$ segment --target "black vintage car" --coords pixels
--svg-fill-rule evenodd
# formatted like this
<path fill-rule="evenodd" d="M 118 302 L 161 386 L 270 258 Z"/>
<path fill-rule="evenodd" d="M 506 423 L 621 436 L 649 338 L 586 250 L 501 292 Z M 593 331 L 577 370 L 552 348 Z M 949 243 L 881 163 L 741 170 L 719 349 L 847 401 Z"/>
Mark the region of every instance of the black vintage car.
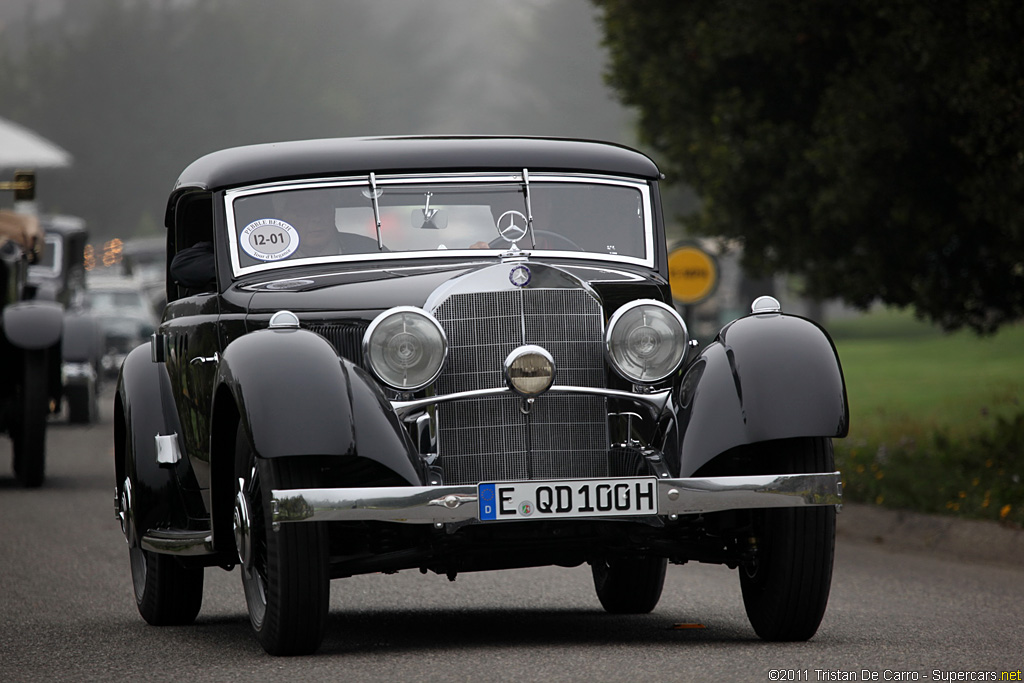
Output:
<path fill-rule="evenodd" d="M 99 374 L 103 349 L 102 330 L 97 319 L 82 307 L 86 295 L 85 268 L 85 249 L 89 234 L 84 220 L 75 216 L 53 214 L 39 216 L 45 244 L 37 261 L 28 267 L 26 291 L 33 300 L 56 302 L 64 308 L 64 315 L 59 361 L 54 353 L 49 405 L 51 413 L 59 413 L 66 403 L 69 423 L 88 423 L 98 417 L 97 395 L 100 389 Z"/>
<path fill-rule="evenodd" d="M 38 216 L 31 212 L 17 212 L 0 209 L 0 338 L 0 433 L 7 433 L 12 441 L 14 472 L 20 483 L 28 487 L 40 487 L 45 480 L 46 430 L 50 406 L 61 397 L 61 342 L 63 327 L 64 307 L 56 301 L 34 298 L 34 288 L 29 282 L 29 268 L 45 253 L 43 233 Z"/>
<path fill-rule="evenodd" d="M 461 572 L 547 565 L 590 565 L 598 601 L 610 613 L 648 613 L 660 599 L 667 563 L 710 562 L 737 568 L 747 612 L 756 634 L 769 641 L 810 639 L 822 619 L 830 587 L 840 475 L 834 471 L 831 440 L 847 433 L 848 412 L 843 375 L 832 341 L 816 323 L 783 313 L 774 298 L 762 297 L 702 350 L 688 340 L 686 325 L 672 306 L 656 165 L 639 152 L 603 143 L 532 138 L 416 137 L 303 141 L 234 148 L 204 156 L 185 169 L 168 199 L 168 305 L 152 342 L 131 352 L 122 366 L 115 406 L 115 507 L 129 546 L 137 608 L 150 624 L 190 624 L 201 607 L 204 567 L 239 567 L 253 630 L 267 653 L 291 654 L 315 651 L 325 631 L 330 579 L 412 569 L 454 577 Z"/>

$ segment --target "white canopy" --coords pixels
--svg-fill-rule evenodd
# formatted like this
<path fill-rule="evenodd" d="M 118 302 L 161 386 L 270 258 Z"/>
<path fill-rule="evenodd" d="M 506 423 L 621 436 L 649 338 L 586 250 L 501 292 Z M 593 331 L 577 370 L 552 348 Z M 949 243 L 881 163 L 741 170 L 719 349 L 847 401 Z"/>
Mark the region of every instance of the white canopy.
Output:
<path fill-rule="evenodd" d="M 72 156 L 60 147 L 29 130 L 4 118 L 0 118 L 0 169 L 17 169 L 62 168 L 72 165 Z"/>

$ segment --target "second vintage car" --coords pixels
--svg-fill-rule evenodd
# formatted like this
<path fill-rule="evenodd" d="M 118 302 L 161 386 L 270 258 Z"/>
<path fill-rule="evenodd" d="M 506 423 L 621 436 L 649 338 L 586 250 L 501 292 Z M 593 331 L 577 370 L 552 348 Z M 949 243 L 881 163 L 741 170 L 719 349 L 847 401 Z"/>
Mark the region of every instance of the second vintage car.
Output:
<path fill-rule="evenodd" d="M 63 328 L 60 347 L 59 385 L 56 381 L 58 369 L 55 363 L 51 371 L 53 377 L 49 399 L 50 413 L 59 413 L 66 404 L 68 421 L 72 423 L 90 423 L 98 417 L 98 395 L 101 383 L 99 373 L 103 347 L 102 331 L 96 318 L 83 309 L 86 284 L 85 252 L 89 234 L 84 220 L 75 216 L 54 214 L 40 216 L 45 242 L 38 261 L 28 267 L 26 288 L 34 300 L 56 302 L 64 308 Z"/>
<path fill-rule="evenodd" d="M 296 654 L 316 651 L 326 631 L 330 580 L 361 574 L 413 569 L 445 575 L 531 566 L 590 566 L 597 600 L 608 613 L 649 613 L 662 595 L 667 563 L 710 562 L 735 567 L 752 629 L 766 640 L 804 640 L 816 633 L 829 597 L 840 474 L 834 471 L 831 440 L 847 433 L 848 411 L 842 370 L 829 335 L 810 320 L 784 314 L 775 300 L 764 296 L 702 349 L 692 342 L 671 298 L 657 166 L 643 154 L 620 146 L 586 141 L 501 137 L 399 137 L 300 141 L 228 149 L 200 158 L 183 171 L 168 200 L 168 304 L 153 341 L 130 352 L 121 369 L 115 403 L 115 508 L 129 547 L 135 597 L 142 617 L 151 624 L 190 624 L 201 608 L 205 567 L 239 568 L 253 631 L 267 653 Z"/>
<path fill-rule="evenodd" d="M 64 307 L 56 301 L 37 298 L 29 278 L 29 270 L 44 253 L 44 236 L 34 204 L 34 175 L 30 172 L 15 173 L 15 183 L 0 183 L 0 188 L 14 188 L 15 211 L 0 208 L 0 432 L 11 436 L 14 474 L 22 485 L 33 488 L 41 486 L 45 479 L 46 431 L 50 407 L 61 397 L 61 340 L 63 329 Z"/>

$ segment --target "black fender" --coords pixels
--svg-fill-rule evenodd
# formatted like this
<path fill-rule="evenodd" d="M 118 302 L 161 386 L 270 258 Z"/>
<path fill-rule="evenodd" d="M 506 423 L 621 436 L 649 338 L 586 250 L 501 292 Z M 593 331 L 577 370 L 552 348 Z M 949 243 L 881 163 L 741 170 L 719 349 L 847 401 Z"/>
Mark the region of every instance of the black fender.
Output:
<path fill-rule="evenodd" d="M 683 377 L 678 397 L 681 439 L 680 476 L 690 476 L 716 456 L 737 446 L 768 440 L 796 437 L 843 437 L 848 433 L 849 413 L 844 377 L 835 346 L 825 330 L 808 319 L 779 313 L 764 313 L 741 318 L 727 325 L 688 368 Z"/>
<path fill-rule="evenodd" d="M 364 457 L 377 461 L 412 484 L 421 484 L 423 477 L 416 452 L 389 403 L 369 376 L 346 359 L 340 358 L 332 345 L 320 335 L 300 328 L 261 329 L 239 337 L 226 347 L 219 362 L 215 386 L 228 388 L 256 455 L 265 458 L 296 456 Z M 225 400 L 226 392 L 217 389 L 213 410 L 214 418 L 222 412 L 217 402 Z"/>
<path fill-rule="evenodd" d="M 5 307 L 3 311 L 3 331 L 10 344 L 26 353 L 44 352 L 45 358 L 47 395 L 51 400 L 51 406 L 59 406 L 63 392 L 61 377 L 61 344 L 63 331 L 64 309 L 58 302 L 46 301 L 28 300 L 18 302 Z"/>
<path fill-rule="evenodd" d="M 179 453 L 185 453 L 178 416 L 166 364 L 153 362 L 150 344 L 143 344 L 132 350 L 125 359 L 119 372 L 114 414 L 114 456 L 117 493 L 121 495 L 125 478 L 130 478 L 132 489 L 132 529 L 138 537 L 128 542 L 135 542 L 149 530 L 159 528 L 187 529 L 189 524 L 176 467 L 188 467 L 187 457 L 172 466 L 158 463 L 155 436 L 177 434 Z"/>
<path fill-rule="evenodd" d="M 222 555 L 233 552 L 232 516 L 234 492 L 234 447 L 239 422 L 257 457 L 270 458 L 313 456 L 340 460 L 364 457 L 382 464 L 414 486 L 426 480 L 417 454 L 391 406 L 367 374 L 337 354 L 333 346 L 319 334 L 299 328 L 266 328 L 240 336 L 227 346 L 220 357 L 214 383 L 215 389 L 211 410 L 210 499 L 214 546 Z"/>
<path fill-rule="evenodd" d="M 14 303 L 3 308 L 3 331 L 11 344 L 24 350 L 38 350 L 52 347 L 60 341 L 63 327 L 64 308 L 57 302 L 29 300 Z"/>

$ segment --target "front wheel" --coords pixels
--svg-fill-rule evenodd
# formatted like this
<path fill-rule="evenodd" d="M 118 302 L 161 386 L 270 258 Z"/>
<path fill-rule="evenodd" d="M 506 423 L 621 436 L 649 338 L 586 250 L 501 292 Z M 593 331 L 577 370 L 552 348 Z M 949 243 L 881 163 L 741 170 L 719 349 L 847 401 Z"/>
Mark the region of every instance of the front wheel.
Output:
<path fill-rule="evenodd" d="M 252 628 L 263 649 L 271 655 L 307 655 L 317 650 L 325 634 L 329 600 L 329 560 L 326 531 L 320 523 L 284 523 L 277 531 L 272 528 L 270 494 L 273 489 L 314 488 L 319 483 L 315 463 L 303 458 L 286 458 L 266 459 L 256 457 L 241 424 L 236 435 L 234 531 L 241 569 L 243 587 Z"/>
<path fill-rule="evenodd" d="M 592 574 L 597 595 L 602 605 L 607 612 L 615 614 L 642 614 L 651 612 L 656 606 L 662 593 L 666 574 L 667 561 L 664 557 L 640 557 L 614 558 L 592 562 Z"/>
<path fill-rule="evenodd" d="M 833 563 L 836 513 L 834 506 L 817 506 L 802 508 L 780 508 L 753 511 L 753 535 L 756 546 L 756 560 L 739 568 L 744 605 L 750 622 L 759 637 L 769 641 L 802 641 L 810 639 L 816 632 L 824 615 L 829 595 Z M 776 473 L 834 472 L 834 460 L 831 440 L 826 438 L 801 438 L 756 444 L 751 447 L 761 452 L 755 454 Z"/>
<path fill-rule="evenodd" d="M 134 546 L 129 549 L 134 591 L 138 610 L 147 623 L 158 626 L 175 625 L 187 625 L 193 623 L 201 608 L 204 577 L 204 569 L 184 567 L 174 556 L 155 553 Z"/>
<path fill-rule="evenodd" d="M 117 489 L 119 515 L 123 532 L 129 545 L 129 555 L 134 594 L 139 613 L 147 623 L 157 626 L 180 625 L 192 624 L 199 612 L 202 604 L 204 581 L 204 568 L 184 566 L 176 557 L 144 550 L 140 545 L 140 534 L 136 526 L 136 502 L 132 478 L 128 475 Z M 125 441 L 125 472 L 134 469 L 131 431 L 126 430 Z"/>

